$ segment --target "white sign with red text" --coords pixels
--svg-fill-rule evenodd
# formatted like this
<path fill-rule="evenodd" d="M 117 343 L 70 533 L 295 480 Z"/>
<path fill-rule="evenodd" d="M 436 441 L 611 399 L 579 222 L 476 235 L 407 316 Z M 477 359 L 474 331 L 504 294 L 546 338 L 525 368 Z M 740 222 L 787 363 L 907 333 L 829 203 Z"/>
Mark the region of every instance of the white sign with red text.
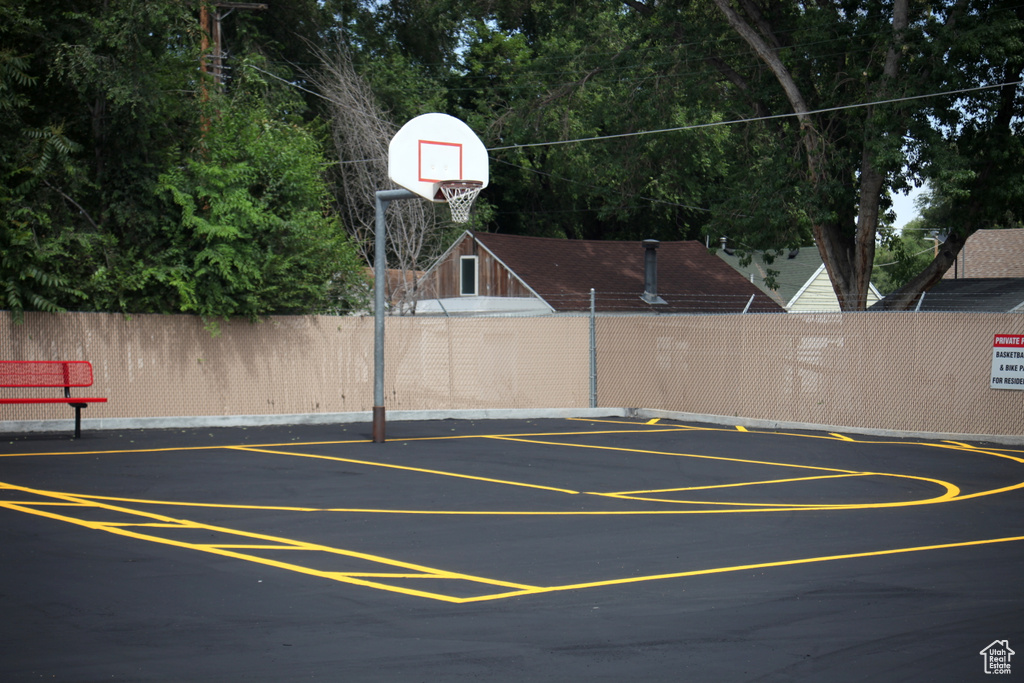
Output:
<path fill-rule="evenodd" d="M 995 389 L 1013 389 L 1024 390 L 1024 335 L 1002 334 L 995 334 L 993 343 L 992 364 L 990 388 Z"/>

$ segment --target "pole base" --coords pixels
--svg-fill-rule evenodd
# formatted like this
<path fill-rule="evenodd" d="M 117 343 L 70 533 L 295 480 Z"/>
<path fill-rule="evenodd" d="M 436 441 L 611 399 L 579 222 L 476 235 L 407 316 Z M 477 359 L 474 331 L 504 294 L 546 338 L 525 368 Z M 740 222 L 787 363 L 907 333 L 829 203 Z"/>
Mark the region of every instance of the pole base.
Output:
<path fill-rule="evenodd" d="M 372 436 L 374 443 L 381 443 L 385 442 L 385 426 L 386 422 L 385 415 L 385 406 L 373 406 L 372 413 L 373 417 Z"/>

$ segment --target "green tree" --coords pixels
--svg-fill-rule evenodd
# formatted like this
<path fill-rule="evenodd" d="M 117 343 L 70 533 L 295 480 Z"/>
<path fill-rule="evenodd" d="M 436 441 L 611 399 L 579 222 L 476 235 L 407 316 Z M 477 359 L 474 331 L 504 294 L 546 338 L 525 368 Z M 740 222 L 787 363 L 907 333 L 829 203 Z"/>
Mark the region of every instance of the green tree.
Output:
<path fill-rule="evenodd" d="M 962 220 L 936 258 L 900 290 L 896 305 L 907 305 L 938 280 L 953 261 L 967 236 L 979 227 L 986 194 L 1001 208 L 1015 191 L 1022 156 L 1002 153 L 1019 145 L 1019 123 L 1024 100 L 1019 96 L 1024 52 L 1021 6 L 999 0 L 971 0 L 916 4 L 903 0 L 878 2 L 758 3 L 753 0 L 715 0 L 713 8 L 699 3 L 626 1 L 629 6 L 652 24 L 652 32 L 669 25 L 676 40 L 688 42 L 718 74 L 714 82 L 724 108 L 735 118 L 758 118 L 743 129 L 722 202 L 713 227 L 741 228 L 746 244 L 765 249 L 814 237 L 843 309 L 864 308 L 876 241 L 888 204 L 888 194 L 923 180 L 946 187 L 962 208 Z M 999 85 L 1000 89 L 967 91 L 967 87 Z M 738 213 L 748 220 L 730 221 Z"/>
<path fill-rule="evenodd" d="M 0 163 L 0 280 L 3 290 L 0 300 L 20 321 L 25 310 L 62 311 L 57 299 L 77 294 L 53 262 L 67 256 L 68 236 L 65 231 L 54 232 L 50 212 L 45 204 L 29 201 L 28 197 L 49 183 L 52 167 L 67 166 L 69 155 L 78 147 L 59 130 L 30 129 L 24 126 L 22 116 L 30 101 L 23 92 L 37 80 L 28 73 L 29 60 L 6 49 L 0 51 L 0 154 L 4 161 Z"/>
<path fill-rule="evenodd" d="M 872 282 L 880 293 L 887 296 L 903 287 L 927 267 L 933 259 L 938 248 L 936 232 L 928 228 L 925 219 L 918 218 L 908 223 L 900 232 L 887 228 L 880 231 L 880 240 L 875 252 L 875 259 Z"/>
<path fill-rule="evenodd" d="M 177 221 L 164 227 L 170 237 L 163 279 L 177 291 L 176 308 L 209 317 L 243 316 L 253 319 L 270 314 L 325 312 L 346 308 L 348 303 L 335 299 L 339 284 L 358 282 L 360 261 L 339 220 L 329 211 L 329 198 L 322 173 L 325 160 L 318 142 L 299 122 L 283 118 L 254 93 L 243 90 L 229 97 L 213 97 L 211 122 L 199 148 L 174 169 L 160 176 L 159 191 L 170 196 L 179 210 Z"/>
<path fill-rule="evenodd" d="M 5 306 L 15 310 L 85 310 L 143 312 L 193 311 L 216 316 L 345 309 L 347 292 L 359 292 L 353 257 L 326 205 L 320 176 L 324 162 L 317 140 L 323 137 L 295 87 L 265 75 L 273 70 L 265 59 L 245 64 L 243 52 L 230 52 L 227 62 L 231 68 L 224 100 L 199 72 L 201 37 L 196 5 L 175 0 L 113 0 L 97 4 L 58 0 L 0 5 L 0 226 L 0 286 Z M 268 23 L 258 12 L 234 12 L 223 25 L 231 46 L 244 46 L 274 58 L 289 59 L 310 48 L 301 38 L 318 34 L 321 5 L 311 0 L 275 9 L 277 19 Z M 217 107 L 202 112 L 204 91 L 215 95 Z"/>
<path fill-rule="evenodd" d="M 25 309 L 158 310 L 161 293 L 146 277 L 144 253 L 161 251 L 159 221 L 166 205 L 154 193 L 156 178 L 170 160 L 180 141 L 199 126 L 191 95 L 195 91 L 198 42 L 191 8 L 174 0 L 147 2 L 119 0 L 88 8 L 70 0 L 56 0 L 51 3 L 8 3 L 0 7 L 0 29 L 7 54 L 23 59 L 14 114 L 2 117 L 0 165 L 3 181 L 0 222 L 6 223 L 12 238 L 32 251 L 30 262 L 47 275 L 48 293 L 26 304 Z M 20 275 L 6 271 L 2 275 L 8 291 Z"/>
<path fill-rule="evenodd" d="M 695 89 L 682 97 L 678 86 L 687 79 L 687 69 L 678 45 L 652 34 L 652 23 L 614 3 L 591 6 L 559 1 L 515 3 L 497 8 L 492 17 L 469 27 L 462 69 L 452 81 L 453 102 L 493 150 L 492 183 L 483 199 L 492 203 L 502 231 L 593 239 L 698 238 L 711 216 L 710 199 L 728 164 L 723 143 L 730 133 L 725 129 L 643 135 L 629 134 L 707 121 L 718 117 L 713 100 Z M 607 139 L 565 144 L 561 142 L 624 135 Z"/>

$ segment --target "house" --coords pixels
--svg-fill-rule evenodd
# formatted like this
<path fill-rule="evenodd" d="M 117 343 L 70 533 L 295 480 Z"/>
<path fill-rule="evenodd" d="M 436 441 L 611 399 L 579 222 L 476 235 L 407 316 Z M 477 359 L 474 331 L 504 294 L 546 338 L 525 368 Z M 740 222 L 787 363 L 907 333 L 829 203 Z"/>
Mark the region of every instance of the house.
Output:
<path fill-rule="evenodd" d="M 1024 278 L 1024 228 L 1012 229 L 978 230 L 967 239 L 954 264 L 944 275 L 944 280 L 972 278 Z"/>
<path fill-rule="evenodd" d="M 755 253 L 749 265 L 741 265 L 739 255 L 724 247 L 718 250 L 718 256 L 782 306 L 789 312 L 807 312 L 840 311 L 840 306 L 824 265 L 816 246 L 793 249 L 783 255 L 775 258 L 771 264 L 765 264 L 761 253 Z M 874 286 L 869 284 L 868 307 L 883 297 Z M 776 271 L 773 290 L 767 283 L 768 270 Z"/>
<path fill-rule="evenodd" d="M 977 230 L 968 238 L 953 265 L 944 275 L 942 280 L 927 292 L 916 309 L 922 311 L 957 311 L 1024 312 L 1024 229 Z"/>
<path fill-rule="evenodd" d="M 1024 278 L 969 278 L 965 279 L 944 279 L 931 288 L 918 303 L 916 310 L 923 311 L 962 311 L 985 312 L 1024 312 Z"/>
<path fill-rule="evenodd" d="M 524 313 L 554 313 L 590 311 L 592 288 L 595 292 L 595 309 L 600 312 L 673 313 L 780 312 L 784 309 L 695 241 L 657 242 L 574 240 L 472 232 L 464 232 L 422 279 L 417 313 L 467 314 Z"/>

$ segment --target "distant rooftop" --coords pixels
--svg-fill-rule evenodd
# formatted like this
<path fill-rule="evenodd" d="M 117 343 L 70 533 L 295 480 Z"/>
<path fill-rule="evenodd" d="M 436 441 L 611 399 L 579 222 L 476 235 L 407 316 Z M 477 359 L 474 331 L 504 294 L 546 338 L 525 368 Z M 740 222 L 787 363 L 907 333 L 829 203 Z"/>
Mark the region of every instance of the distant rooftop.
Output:
<path fill-rule="evenodd" d="M 657 292 L 665 301 L 666 305 L 651 305 L 640 299 L 645 283 L 644 248 L 639 241 L 607 241 L 546 238 L 490 233 L 473 233 L 476 239 L 558 311 L 588 310 L 591 287 L 598 292 L 598 311 L 707 312 L 741 312 L 753 296 L 750 312 L 783 312 L 779 305 L 709 252 L 699 241 L 660 242 L 657 252 Z"/>
<path fill-rule="evenodd" d="M 944 280 L 971 278 L 1024 278 L 1024 228 L 1018 229 L 979 230 L 968 238 L 956 261 L 955 267 L 950 268 L 944 276 Z"/>
<path fill-rule="evenodd" d="M 923 311 L 963 311 L 996 312 L 1024 311 L 1024 278 L 970 278 L 968 279 L 944 279 L 927 292 L 919 308 Z"/>
<path fill-rule="evenodd" d="M 762 252 L 752 254 L 751 262 L 745 266 L 740 265 L 741 257 L 736 254 L 730 254 L 719 248 L 717 255 L 756 286 L 774 299 L 779 304 L 785 307 L 824 263 L 814 245 L 784 252 L 770 264 L 766 264 Z M 779 271 L 775 278 L 776 289 L 768 288 L 766 281 L 768 270 Z"/>

